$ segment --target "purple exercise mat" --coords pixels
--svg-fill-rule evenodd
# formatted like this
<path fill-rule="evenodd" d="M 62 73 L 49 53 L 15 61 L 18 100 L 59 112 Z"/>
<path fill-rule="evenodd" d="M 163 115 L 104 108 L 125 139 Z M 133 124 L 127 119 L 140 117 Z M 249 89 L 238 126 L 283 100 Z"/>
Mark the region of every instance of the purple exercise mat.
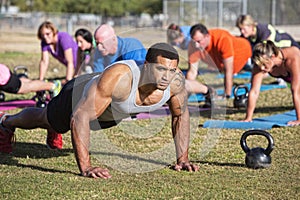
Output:
<path fill-rule="evenodd" d="M 36 101 L 32 100 L 13 100 L 15 101 L 10 101 L 0 102 L 0 111 L 10 110 L 12 109 L 28 107 L 32 107 L 36 105 Z"/>
<path fill-rule="evenodd" d="M 16 100 L 12 101 L 0 102 L 0 111 L 10 110 L 12 109 L 28 107 L 33 107 L 36 105 L 36 101 L 32 100 Z M 140 113 L 136 115 L 136 118 L 139 119 L 145 119 L 161 117 L 170 115 L 170 111 L 168 107 L 169 106 L 164 106 L 159 109 L 152 112 L 144 113 Z M 196 106 L 189 106 L 189 109 L 190 113 L 193 113 L 206 110 L 210 110 L 210 108 L 200 108 Z"/>
<path fill-rule="evenodd" d="M 136 118 L 139 119 L 145 119 L 161 117 L 170 115 L 170 111 L 168 107 L 169 106 L 164 106 L 159 109 L 152 112 L 144 113 L 140 113 L 136 115 Z M 190 113 L 194 113 L 206 110 L 210 110 L 212 108 L 200 108 L 196 106 L 189 106 L 189 108 L 188 108 Z"/>

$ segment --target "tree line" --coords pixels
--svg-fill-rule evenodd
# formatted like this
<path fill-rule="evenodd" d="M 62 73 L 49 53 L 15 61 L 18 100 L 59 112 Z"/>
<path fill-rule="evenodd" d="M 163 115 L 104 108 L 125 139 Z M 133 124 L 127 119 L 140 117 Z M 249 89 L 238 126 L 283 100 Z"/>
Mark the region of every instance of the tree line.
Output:
<path fill-rule="evenodd" d="M 40 11 L 45 12 L 68 13 L 82 13 L 99 14 L 103 16 L 110 17 L 118 17 L 128 15 L 136 15 L 144 12 L 148 13 L 152 15 L 156 13 L 162 13 L 162 0 L 0 0 L 1 6 L 6 7 L 10 5 L 19 7 L 21 12 L 36 12 Z"/>

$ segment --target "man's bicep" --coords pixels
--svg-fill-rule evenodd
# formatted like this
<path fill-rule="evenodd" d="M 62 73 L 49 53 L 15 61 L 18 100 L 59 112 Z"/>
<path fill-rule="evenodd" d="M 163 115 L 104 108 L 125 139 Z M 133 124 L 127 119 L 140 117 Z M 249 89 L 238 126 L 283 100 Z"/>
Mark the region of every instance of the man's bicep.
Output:
<path fill-rule="evenodd" d="M 184 89 L 178 93 L 172 96 L 168 102 L 169 107 L 171 112 L 173 116 L 179 116 L 183 114 L 181 113 L 184 113 L 187 107 L 187 91 Z"/>

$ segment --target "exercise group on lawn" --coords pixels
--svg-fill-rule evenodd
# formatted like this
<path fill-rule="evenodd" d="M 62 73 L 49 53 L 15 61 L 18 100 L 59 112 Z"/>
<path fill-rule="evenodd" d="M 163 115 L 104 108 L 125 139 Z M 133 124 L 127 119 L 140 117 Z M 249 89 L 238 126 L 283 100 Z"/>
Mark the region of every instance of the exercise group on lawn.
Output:
<path fill-rule="evenodd" d="M 19 78 L 4 64 L 0 64 L 0 91 L 17 94 L 48 90 L 56 92 L 44 108 L 34 107 L 28 107 L 15 114 L 0 113 L 0 153 L 13 153 L 13 139 L 15 135 L 16 128 L 27 129 L 43 128 L 47 130 L 47 146 L 51 149 L 63 149 L 62 135 L 70 131 L 77 165 L 82 176 L 97 178 L 112 178 L 109 170 L 92 164 L 89 153 L 91 122 L 98 124 L 98 129 L 106 129 L 118 125 L 124 119 L 139 113 L 154 111 L 166 105 L 170 108 L 171 120 L 171 130 L 174 141 L 176 156 L 175 170 L 199 171 L 199 166 L 189 161 L 190 129 L 190 119 L 188 107 L 188 96 L 194 93 L 202 93 L 208 102 L 213 98 L 222 98 L 226 100 L 231 97 L 232 93 L 234 75 L 247 68 L 252 71 L 251 87 L 247 109 L 243 121 L 248 122 L 252 120 L 256 103 L 263 78 L 267 75 L 282 79 L 290 84 L 293 101 L 296 112 L 296 119 L 287 123 L 290 125 L 300 125 L 300 54 L 299 47 L 288 33 L 281 35 L 272 25 L 264 25 L 254 22 L 252 17 L 241 15 L 236 24 L 241 32 L 241 36 L 236 36 L 223 29 L 209 29 L 203 24 L 195 24 L 191 26 L 179 26 L 172 23 L 167 29 L 167 41 L 154 43 L 147 49 L 143 46 L 142 42 L 135 38 L 124 38 L 116 35 L 114 28 L 107 24 L 103 24 L 96 28 L 93 33 L 89 30 L 82 28 L 77 30 L 74 35 L 75 41 L 68 33 L 59 31 L 51 21 L 45 21 L 40 25 L 37 35 L 41 42 L 41 58 L 39 66 L 39 80 L 32 80 L 28 78 Z M 223 96 L 217 96 L 214 88 L 198 81 L 199 61 L 206 63 L 208 67 L 213 68 L 224 74 L 224 92 Z M 45 81 L 46 75 L 50 60 L 50 55 L 66 66 L 65 79 L 49 82 Z M 185 76 L 179 67 L 179 56 L 176 48 L 182 48 L 188 54 L 188 69 Z"/>

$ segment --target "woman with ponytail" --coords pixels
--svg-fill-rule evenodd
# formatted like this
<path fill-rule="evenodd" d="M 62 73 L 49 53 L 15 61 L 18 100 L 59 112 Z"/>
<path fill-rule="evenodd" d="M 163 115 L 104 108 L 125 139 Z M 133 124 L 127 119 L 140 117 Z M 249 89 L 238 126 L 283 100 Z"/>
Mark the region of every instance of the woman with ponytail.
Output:
<path fill-rule="evenodd" d="M 79 28 L 75 33 L 75 38 L 78 46 L 77 59 L 77 64 L 75 72 L 75 76 L 82 75 L 80 74 L 92 73 L 94 70 L 93 71 L 94 54 L 96 46 L 96 43 L 92 34 L 89 30 L 83 28 Z"/>

